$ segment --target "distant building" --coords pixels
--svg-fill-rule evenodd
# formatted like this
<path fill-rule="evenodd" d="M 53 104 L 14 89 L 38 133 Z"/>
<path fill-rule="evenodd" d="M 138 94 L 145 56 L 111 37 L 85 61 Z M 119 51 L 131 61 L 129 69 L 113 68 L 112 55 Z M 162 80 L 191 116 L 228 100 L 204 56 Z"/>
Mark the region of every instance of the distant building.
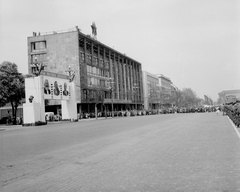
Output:
<path fill-rule="evenodd" d="M 240 90 L 227 90 L 223 91 L 217 94 L 219 95 L 219 100 L 221 104 L 229 103 L 234 102 L 238 100 L 240 100 Z"/>
<path fill-rule="evenodd" d="M 161 74 L 157 74 L 156 76 L 157 76 L 159 80 L 159 84 L 161 88 L 161 91 L 167 94 L 170 94 L 171 92 L 171 87 L 172 83 L 171 79 Z"/>
<path fill-rule="evenodd" d="M 142 74 L 143 80 L 143 85 L 144 105 L 144 109 L 148 110 L 155 109 L 159 109 L 163 107 L 171 107 L 175 104 L 171 100 L 170 102 L 170 97 L 175 94 L 178 89 L 172 82 L 169 78 L 161 74 L 155 75 L 150 73 L 146 71 L 143 71 L 143 76 Z"/>
<path fill-rule="evenodd" d="M 159 109 L 160 105 L 160 91 L 159 80 L 157 76 L 145 71 L 143 71 L 143 85 L 144 103 L 144 109 L 147 110 L 155 109 Z"/>
<path fill-rule="evenodd" d="M 32 37 L 28 37 L 28 63 L 29 73 L 33 73 L 33 70 L 31 66 L 33 62 L 40 62 L 44 63 L 46 67 L 44 69 L 45 72 L 51 72 L 61 74 L 65 74 L 69 66 L 75 71 L 75 82 L 77 86 L 77 90 L 78 112 L 94 112 L 95 106 L 98 103 L 104 103 L 108 110 L 111 111 L 111 103 L 113 102 L 114 106 L 114 110 L 119 110 L 132 109 L 136 107 L 139 109 L 142 108 L 143 103 L 142 74 L 142 67 L 141 63 L 121 53 L 98 41 L 96 38 L 97 33 L 95 24 L 92 25 L 93 33 L 93 37 L 81 33 L 79 28 L 77 27 L 71 30 L 65 31 L 46 33 L 34 33 Z M 54 103 L 51 100 L 50 104 L 60 107 L 60 102 Z M 103 105 L 98 105 L 98 110 L 103 110 Z"/>
<path fill-rule="evenodd" d="M 213 101 L 210 96 L 206 95 L 204 95 L 204 104 L 207 105 L 213 105 Z"/>
<path fill-rule="evenodd" d="M 171 95 L 176 94 L 176 93 L 179 89 L 173 84 L 171 84 Z"/>
<path fill-rule="evenodd" d="M 159 75 L 155 75 L 158 77 L 159 81 L 160 90 L 161 102 L 162 106 L 164 106 L 168 107 L 172 106 L 172 105 L 169 99 L 170 99 L 171 94 L 172 90 L 172 83 L 171 79 L 161 74 L 157 74 Z"/>
<path fill-rule="evenodd" d="M 11 116 L 12 114 L 12 107 L 10 103 L 6 104 L 4 107 L 0 107 L 0 121 L 1 119 L 1 118 L 6 117 L 10 114 Z M 20 103 L 17 110 L 16 116 L 19 117 L 23 117 L 23 110 L 22 103 L 26 102 L 25 101 L 25 99 L 23 99 Z"/>

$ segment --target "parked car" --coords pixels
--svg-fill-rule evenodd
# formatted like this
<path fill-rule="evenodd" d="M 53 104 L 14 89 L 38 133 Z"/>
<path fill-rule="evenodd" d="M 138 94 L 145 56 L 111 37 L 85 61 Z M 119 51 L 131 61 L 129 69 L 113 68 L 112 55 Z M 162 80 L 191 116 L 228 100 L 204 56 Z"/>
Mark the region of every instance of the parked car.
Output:
<path fill-rule="evenodd" d="M 7 121 L 8 117 L 2 117 L 0 120 L 0 124 L 7 124 Z"/>
<path fill-rule="evenodd" d="M 46 121 L 54 121 L 54 112 L 47 112 L 46 111 L 45 116 Z"/>

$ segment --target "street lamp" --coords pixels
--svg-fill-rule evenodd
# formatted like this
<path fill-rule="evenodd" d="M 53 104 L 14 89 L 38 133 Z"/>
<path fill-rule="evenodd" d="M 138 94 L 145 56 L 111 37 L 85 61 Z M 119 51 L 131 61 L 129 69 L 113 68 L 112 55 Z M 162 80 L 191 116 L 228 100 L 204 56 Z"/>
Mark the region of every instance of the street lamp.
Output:
<path fill-rule="evenodd" d="M 136 97 L 136 100 L 135 103 L 136 101 L 135 105 L 136 111 L 137 109 L 137 91 L 138 87 L 137 83 L 134 83 L 133 85 L 133 89 L 135 97 Z"/>
<path fill-rule="evenodd" d="M 114 80 L 113 78 L 108 78 L 107 82 L 109 85 L 109 90 L 111 94 L 112 104 L 111 102 L 112 113 L 112 117 L 114 117 L 113 104 L 113 90 L 114 86 L 113 88 L 114 83 L 113 79 Z"/>
<path fill-rule="evenodd" d="M 149 104 L 148 109 L 148 110 L 152 108 L 151 105 L 151 100 L 152 102 L 151 98 L 151 94 L 149 92 L 148 102 L 148 106 Z"/>

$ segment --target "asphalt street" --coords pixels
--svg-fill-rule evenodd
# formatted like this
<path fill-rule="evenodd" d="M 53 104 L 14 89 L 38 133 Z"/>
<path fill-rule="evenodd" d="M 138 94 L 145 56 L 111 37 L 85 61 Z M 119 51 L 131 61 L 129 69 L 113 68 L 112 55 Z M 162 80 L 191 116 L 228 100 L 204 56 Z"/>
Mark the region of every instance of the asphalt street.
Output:
<path fill-rule="evenodd" d="M 192 114 L 174 114 L 103 119 L 74 122 L 51 123 L 46 126 L 24 127 L 0 127 L 0 174 L 0 191 L 85 191 L 101 191 L 105 192 L 109 191 L 192 191 L 240 191 L 240 139 L 227 117 L 213 113 L 194 113 Z"/>

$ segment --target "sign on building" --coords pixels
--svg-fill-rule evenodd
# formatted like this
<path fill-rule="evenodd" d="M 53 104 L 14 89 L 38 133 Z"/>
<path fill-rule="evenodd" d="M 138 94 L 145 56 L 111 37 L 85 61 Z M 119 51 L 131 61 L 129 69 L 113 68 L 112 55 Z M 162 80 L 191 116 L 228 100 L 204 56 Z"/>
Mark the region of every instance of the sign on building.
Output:
<path fill-rule="evenodd" d="M 69 100 L 70 96 L 69 80 L 55 77 L 43 76 L 43 83 L 44 95 L 44 99 L 65 100 Z"/>

